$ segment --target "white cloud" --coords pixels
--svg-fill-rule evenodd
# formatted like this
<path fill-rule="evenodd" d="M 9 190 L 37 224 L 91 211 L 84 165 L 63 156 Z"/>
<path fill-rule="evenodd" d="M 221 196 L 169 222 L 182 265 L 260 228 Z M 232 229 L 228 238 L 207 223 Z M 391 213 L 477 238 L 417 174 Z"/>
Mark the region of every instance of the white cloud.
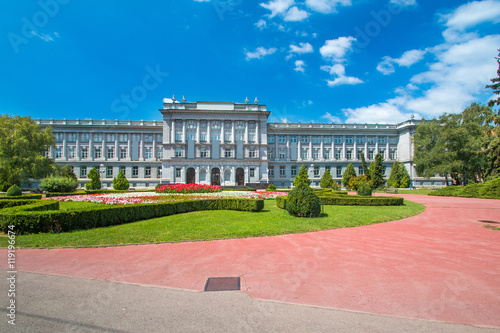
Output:
<path fill-rule="evenodd" d="M 255 26 L 261 30 L 265 29 L 267 26 L 267 24 L 265 20 L 264 19 L 260 19 L 259 21 L 255 23 Z"/>
<path fill-rule="evenodd" d="M 306 6 L 313 10 L 317 12 L 324 13 L 324 14 L 333 13 L 337 12 L 337 7 L 340 6 L 350 6 L 352 5 L 351 0 L 306 0 L 305 5 L 306 3 Z"/>
<path fill-rule="evenodd" d="M 294 5 L 296 1 L 292 0 L 273 0 L 266 3 L 261 3 L 260 6 L 271 11 L 271 14 L 269 14 L 269 18 L 272 18 L 277 15 L 284 15 L 290 7 Z"/>
<path fill-rule="evenodd" d="M 338 39 L 326 40 L 324 45 L 320 49 L 320 54 L 326 59 L 330 59 L 339 62 L 345 61 L 345 57 L 347 52 L 352 48 L 352 43 L 357 40 L 351 36 L 347 37 L 339 37 Z"/>
<path fill-rule="evenodd" d="M 400 7 L 407 7 L 414 6 L 417 4 L 416 0 L 390 0 L 390 3 L 394 4 Z"/>
<path fill-rule="evenodd" d="M 42 33 L 37 33 L 33 31 L 31 31 L 31 35 L 32 34 L 37 37 L 46 42 L 50 42 L 54 41 L 53 37 L 48 34 Z M 55 33 L 56 37 L 59 37 L 59 34 L 57 33 Z"/>
<path fill-rule="evenodd" d="M 297 71 L 302 72 L 304 73 L 305 71 L 305 67 L 304 69 L 305 64 L 303 60 L 296 60 L 295 63 L 295 69 L 293 70 Z"/>
<path fill-rule="evenodd" d="M 339 117 L 331 115 L 329 112 L 326 112 L 325 114 L 320 117 L 327 120 L 328 122 L 335 123 L 340 123 L 341 121 Z"/>
<path fill-rule="evenodd" d="M 193 0 L 196 2 L 208 2 L 212 0 L 210 0 Z"/>
<path fill-rule="evenodd" d="M 299 46 L 292 44 L 290 44 L 290 48 L 289 52 L 292 53 L 298 54 L 311 53 L 313 52 L 313 48 L 311 44 L 309 43 L 305 43 L 301 42 L 300 44 L 299 42 Z"/>
<path fill-rule="evenodd" d="M 395 123 L 402 122 L 406 120 L 410 119 L 410 114 L 406 114 L 400 111 L 398 107 L 391 103 L 381 103 L 366 107 L 362 107 L 354 109 L 348 108 L 342 110 L 347 118 L 345 123 Z"/>
<path fill-rule="evenodd" d="M 253 52 L 245 51 L 245 55 L 247 60 L 256 59 L 260 59 L 264 57 L 265 56 L 275 53 L 277 50 L 276 48 L 271 48 L 267 49 L 263 47 L 259 47 Z"/>
<path fill-rule="evenodd" d="M 329 74 L 337 76 L 344 76 L 345 74 L 345 66 L 344 66 L 340 64 L 334 64 L 336 65 L 328 66 L 330 65 L 325 65 L 321 66 L 321 69 L 328 72 Z"/>
<path fill-rule="evenodd" d="M 332 87 L 342 85 L 354 85 L 363 83 L 365 82 L 360 79 L 355 77 L 345 76 L 342 76 L 338 77 L 333 80 L 327 80 L 328 87 Z"/>
<path fill-rule="evenodd" d="M 485 0 L 483 1 L 478 1 L 470 2 L 459 7 L 447 15 L 442 15 L 442 20 L 447 28 L 443 33 L 443 35 L 448 42 L 458 42 L 477 38 L 477 34 L 473 33 L 463 33 L 467 29 L 482 23 L 489 22 L 497 23 L 500 22 L 500 1 L 494 0 Z"/>
<path fill-rule="evenodd" d="M 306 11 L 302 10 L 295 6 L 294 6 L 289 9 L 284 18 L 284 21 L 294 21 L 294 22 L 298 21 L 302 21 L 308 18 L 310 14 Z"/>
<path fill-rule="evenodd" d="M 409 50 L 404 53 L 400 58 L 394 58 L 387 56 L 383 57 L 383 61 L 380 62 L 377 66 L 377 70 L 383 74 L 387 75 L 395 72 L 394 65 L 396 64 L 400 66 L 409 67 L 423 59 L 424 55 L 425 55 L 426 51 L 420 50 Z"/>

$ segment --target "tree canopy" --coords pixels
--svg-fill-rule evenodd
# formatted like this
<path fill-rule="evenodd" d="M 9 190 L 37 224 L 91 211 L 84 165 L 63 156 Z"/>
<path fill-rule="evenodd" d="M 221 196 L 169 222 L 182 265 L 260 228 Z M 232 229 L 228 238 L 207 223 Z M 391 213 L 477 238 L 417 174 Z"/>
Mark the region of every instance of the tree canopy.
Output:
<path fill-rule="evenodd" d="M 385 181 L 383 171 L 383 158 L 382 156 L 379 152 L 375 157 L 375 161 L 371 163 L 370 164 L 370 179 L 373 183 L 373 188 L 378 188 L 384 185 Z"/>
<path fill-rule="evenodd" d="M 333 179 L 329 170 L 326 170 L 321 179 L 320 183 L 320 187 L 323 189 L 331 188 L 333 184 Z"/>
<path fill-rule="evenodd" d="M 303 163 L 302 165 L 297 176 L 295 177 L 294 182 L 294 186 L 298 186 L 300 183 L 304 183 L 305 185 L 310 186 L 311 182 L 311 181 L 308 177 L 307 168 Z"/>
<path fill-rule="evenodd" d="M 490 178 L 494 178 L 500 176 L 500 109 L 498 109 L 497 114 L 494 121 L 495 127 L 489 134 L 490 140 L 485 153 L 487 161 L 486 172 L 486 176 Z M 495 57 L 499 66 L 497 72 L 497 77 L 491 79 L 492 84 L 485 87 L 488 89 L 492 89 L 494 94 L 498 96 L 496 99 L 494 98 L 489 101 L 488 105 L 489 107 L 500 106 L 500 49 L 499 51 L 499 57 Z"/>
<path fill-rule="evenodd" d="M 352 177 L 356 177 L 356 173 L 352 163 L 349 163 L 343 175 L 342 182 L 343 186 L 347 188 L 348 189 L 350 189 L 349 182 L 351 178 Z"/>
<path fill-rule="evenodd" d="M 49 126 L 43 132 L 39 125 L 34 122 L 30 117 L 25 117 L 4 115 L 0 115 L 0 180 L 8 182 L 12 184 L 18 184 L 31 178 L 42 178 L 53 171 L 54 162 L 42 155 L 55 143 Z"/>

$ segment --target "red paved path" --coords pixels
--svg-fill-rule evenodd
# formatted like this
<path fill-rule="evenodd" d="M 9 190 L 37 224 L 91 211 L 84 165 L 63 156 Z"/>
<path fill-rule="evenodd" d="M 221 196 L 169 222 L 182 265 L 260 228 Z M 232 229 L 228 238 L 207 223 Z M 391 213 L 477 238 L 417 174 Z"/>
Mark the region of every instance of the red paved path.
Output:
<path fill-rule="evenodd" d="M 423 214 L 403 220 L 361 227 L 282 236 L 203 242 L 85 249 L 21 250 L 17 252 L 17 269 L 23 271 L 101 279 L 112 281 L 164 286 L 197 290 L 203 290 L 207 277 L 226 276 L 242 276 L 242 290 L 256 298 L 282 301 L 400 316 L 479 325 L 500 326 L 500 231 L 483 228 L 478 220 L 500 221 L 500 200 L 432 197 L 412 195 L 402 195 L 407 199 L 425 204 L 428 208 Z M 0 266 L 6 269 L 6 260 L 2 260 Z M 1 250 L 0 255 L 5 258 L 5 250 Z"/>

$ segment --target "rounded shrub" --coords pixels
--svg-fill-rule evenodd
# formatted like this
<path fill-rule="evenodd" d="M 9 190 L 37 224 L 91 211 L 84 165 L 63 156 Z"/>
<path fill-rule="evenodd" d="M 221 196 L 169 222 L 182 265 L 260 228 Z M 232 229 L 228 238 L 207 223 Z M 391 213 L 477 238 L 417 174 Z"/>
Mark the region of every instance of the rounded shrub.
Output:
<path fill-rule="evenodd" d="M 120 171 L 116 178 L 113 179 L 113 189 L 116 190 L 125 191 L 129 189 L 129 183 L 122 171 Z"/>
<path fill-rule="evenodd" d="M 20 188 L 16 185 L 14 183 L 7 191 L 6 196 L 22 196 L 22 192 Z"/>
<path fill-rule="evenodd" d="M 100 190 L 101 188 L 101 184 L 100 177 L 99 173 L 95 167 L 91 169 L 87 176 L 87 177 L 92 180 L 90 182 L 86 184 L 86 190 Z"/>
<path fill-rule="evenodd" d="M 320 215 L 321 211 L 321 207 L 320 200 L 312 188 L 303 183 L 301 183 L 293 189 L 289 194 L 287 198 L 286 207 L 287 211 L 292 215 L 302 217 L 316 217 Z"/>
<path fill-rule="evenodd" d="M 0 182 L 0 191 L 2 192 L 6 192 L 12 185 L 12 184 L 6 181 L 2 181 L 4 182 Z"/>
<path fill-rule="evenodd" d="M 362 183 L 362 184 L 358 186 L 357 193 L 358 195 L 363 196 L 371 196 L 372 194 L 372 190 L 371 186 L 367 183 Z"/>
<path fill-rule="evenodd" d="M 59 192 L 63 193 L 74 192 L 78 185 L 77 179 L 69 178 L 71 177 L 57 176 L 52 175 L 43 179 L 40 185 L 41 189 L 48 192 Z"/>
<path fill-rule="evenodd" d="M 266 190 L 267 191 L 275 191 L 276 189 L 275 185 L 272 183 L 270 183 Z"/>

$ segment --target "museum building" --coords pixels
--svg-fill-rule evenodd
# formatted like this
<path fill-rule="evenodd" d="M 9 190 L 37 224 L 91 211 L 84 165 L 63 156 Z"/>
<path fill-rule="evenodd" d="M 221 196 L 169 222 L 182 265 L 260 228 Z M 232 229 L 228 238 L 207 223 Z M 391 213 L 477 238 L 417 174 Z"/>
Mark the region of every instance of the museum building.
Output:
<path fill-rule="evenodd" d="M 324 172 L 328 170 L 339 183 L 348 164 L 352 163 L 358 174 L 362 174 L 360 154 L 364 153 L 367 164 L 373 161 L 377 153 L 383 154 L 385 177 L 389 176 L 394 160 L 403 163 L 409 172 L 413 186 L 443 186 L 443 178 L 427 179 L 416 177 L 412 159 L 413 147 L 411 137 L 420 121 L 412 119 L 398 124 L 345 124 L 323 123 L 267 123 L 270 111 L 256 99 L 253 103 L 217 102 L 179 102 L 174 99 L 165 99 L 161 112 L 163 121 L 150 121 L 78 119 L 74 120 L 34 119 L 43 128 L 51 126 L 56 143 L 46 154 L 58 164 L 68 164 L 72 167 L 82 187 L 88 181 L 87 174 L 94 166 L 100 171 L 103 188 L 112 188 L 112 180 L 122 170 L 133 188 L 153 187 L 158 184 L 191 183 L 213 184 L 224 186 L 253 186 L 270 182 L 279 187 L 290 187 L 302 164 L 306 165 L 313 186 L 318 185 Z"/>

